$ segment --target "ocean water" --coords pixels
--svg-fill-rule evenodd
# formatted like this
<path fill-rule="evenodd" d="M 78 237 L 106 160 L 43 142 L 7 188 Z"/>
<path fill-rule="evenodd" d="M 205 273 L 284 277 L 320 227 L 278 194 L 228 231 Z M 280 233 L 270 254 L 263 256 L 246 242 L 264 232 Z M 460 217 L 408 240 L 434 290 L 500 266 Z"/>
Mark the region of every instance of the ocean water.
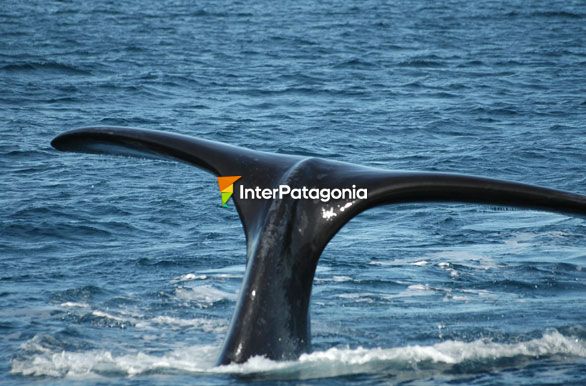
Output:
<path fill-rule="evenodd" d="M 245 243 L 236 211 L 220 208 L 215 178 L 195 168 L 171 162 L 55 152 L 48 143 L 66 129 L 92 125 L 113 125 L 166 130 L 272 152 L 317 156 L 381 168 L 459 172 L 513 180 L 586 193 L 586 3 L 579 1 L 446 1 L 282 2 L 98 1 L 7 1 L 0 3 L 0 384 L 39 384 L 181 384 L 220 385 L 254 383 L 291 385 L 390 384 L 586 384 L 586 220 L 556 214 L 473 205 L 439 204 L 389 206 L 367 211 L 353 220 L 331 241 L 320 260 L 312 298 L 313 352 L 288 363 L 255 358 L 242 365 L 214 367 L 234 306 L 244 270 Z"/>

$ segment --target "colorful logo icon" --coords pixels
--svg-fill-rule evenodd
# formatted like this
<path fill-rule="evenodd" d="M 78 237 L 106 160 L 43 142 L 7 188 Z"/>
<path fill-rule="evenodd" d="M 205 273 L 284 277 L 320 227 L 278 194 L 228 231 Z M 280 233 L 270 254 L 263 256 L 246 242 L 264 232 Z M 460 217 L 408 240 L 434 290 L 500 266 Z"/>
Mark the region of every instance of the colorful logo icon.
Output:
<path fill-rule="evenodd" d="M 234 189 L 233 184 L 242 177 L 240 176 L 223 176 L 217 177 L 219 188 L 221 193 L 222 205 L 224 207 L 228 207 L 227 204 L 228 200 L 232 197 Z"/>

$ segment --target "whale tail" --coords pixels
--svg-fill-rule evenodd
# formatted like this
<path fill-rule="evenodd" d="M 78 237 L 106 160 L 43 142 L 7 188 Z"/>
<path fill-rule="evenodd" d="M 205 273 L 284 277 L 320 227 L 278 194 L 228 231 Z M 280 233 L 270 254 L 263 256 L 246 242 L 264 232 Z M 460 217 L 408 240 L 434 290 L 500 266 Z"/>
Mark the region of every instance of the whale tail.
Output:
<path fill-rule="evenodd" d="M 51 142 L 54 148 L 65 151 L 171 159 L 188 163 L 219 176 L 242 176 L 233 182 L 236 191 L 240 185 L 273 190 L 283 186 L 321 190 L 327 189 L 350 190 L 357 188 L 366 189 L 366 197 L 351 195 L 332 197 L 326 202 L 320 199 L 299 199 L 289 196 L 272 199 L 246 199 L 234 193 L 233 198 L 245 231 L 247 242 L 247 268 L 238 302 L 218 363 L 244 362 L 252 356 L 263 355 L 274 360 L 293 359 L 310 349 L 309 303 L 314 274 L 321 253 L 329 241 L 344 224 L 362 211 L 379 205 L 415 202 L 462 202 L 509 206 L 550 211 L 580 216 L 586 216 L 586 196 L 531 185 L 465 175 L 424 172 L 409 172 L 389 171 L 322 159 L 255 151 L 225 144 L 181 135 L 149 130 L 109 127 L 96 127 L 73 130 L 59 135 Z"/>

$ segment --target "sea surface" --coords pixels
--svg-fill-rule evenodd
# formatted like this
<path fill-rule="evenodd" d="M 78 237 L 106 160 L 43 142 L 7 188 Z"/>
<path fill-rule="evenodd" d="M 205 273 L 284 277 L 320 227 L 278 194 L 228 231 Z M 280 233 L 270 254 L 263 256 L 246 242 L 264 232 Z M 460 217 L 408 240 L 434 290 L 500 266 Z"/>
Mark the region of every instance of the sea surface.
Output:
<path fill-rule="evenodd" d="M 215 177 L 187 165 L 164 161 L 56 152 L 49 142 L 64 130 L 91 125 L 112 125 L 165 130 L 271 152 L 323 157 L 381 168 L 457 172 L 500 178 L 586 193 L 586 3 L 582 1 L 254 1 L 2 1 L 0 5 L 0 385 L 42 384 L 61 385 L 266 384 L 301 385 L 586 384 L 586 220 L 552 213 L 463 204 L 398 205 L 372 209 L 355 218 L 328 244 L 318 266 L 311 303 L 313 352 L 288 363 L 255 358 L 244 364 L 215 367 L 214 363 L 231 318 L 245 266 L 245 240 L 235 208 L 221 208 Z"/>

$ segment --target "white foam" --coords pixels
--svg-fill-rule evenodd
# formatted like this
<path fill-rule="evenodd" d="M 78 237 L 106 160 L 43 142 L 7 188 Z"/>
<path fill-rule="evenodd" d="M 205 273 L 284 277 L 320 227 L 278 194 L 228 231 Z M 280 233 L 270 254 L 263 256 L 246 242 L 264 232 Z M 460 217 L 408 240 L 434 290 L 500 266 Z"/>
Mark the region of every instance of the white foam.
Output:
<path fill-rule="evenodd" d="M 89 308 L 89 304 L 85 303 L 71 302 L 63 302 L 65 303 L 61 303 L 60 306 L 66 308 Z"/>
<path fill-rule="evenodd" d="M 338 283 L 347 282 L 351 282 L 354 280 L 352 277 L 344 275 L 337 275 L 329 276 L 321 274 L 319 274 L 315 277 L 314 282 L 317 283 L 324 283 L 333 282 Z"/>
<path fill-rule="evenodd" d="M 13 360 L 11 373 L 29 376 L 72 377 L 72 378 L 89 377 L 104 375 L 132 376 L 152 371 L 163 371 L 167 369 L 177 369 L 188 372 L 203 372 L 212 367 L 218 350 L 211 346 L 201 346 L 194 348 L 184 348 L 176 350 L 162 356 L 156 356 L 143 353 L 120 355 L 114 355 L 111 351 L 101 350 L 96 350 L 81 352 L 69 352 L 65 351 L 59 352 L 43 353 L 28 359 Z"/>
<path fill-rule="evenodd" d="M 365 373 L 377 373 L 386 368 L 392 368 L 394 373 L 401 371 L 411 374 L 415 368 L 424 366 L 438 373 L 456 364 L 473 360 L 475 365 L 485 363 L 489 370 L 497 362 L 502 365 L 501 359 L 525 357 L 529 360 L 556 355 L 586 358 L 586 342 L 577 338 L 565 336 L 554 330 L 546 333 L 540 338 L 514 343 L 497 343 L 486 340 L 467 342 L 451 340 L 428 346 L 410 346 L 391 348 L 335 348 L 302 355 L 297 361 L 277 362 L 260 357 L 252 358 L 244 364 L 234 364 L 217 367 L 213 365 L 218 352 L 218 347 L 206 346 L 178 348 L 162 356 L 139 353 L 116 355 L 109 351 L 99 350 L 80 352 L 56 352 L 46 349 L 35 349 L 33 354 L 26 356 L 21 355 L 11 363 L 11 373 L 30 376 L 71 377 L 114 376 L 133 376 L 148 373 L 181 372 L 211 374 L 223 373 L 238 374 L 262 374 L 285 378 L 293 376 L 298 379 L 318 378 Z M 23 349 L 30 349 L 33 343 L 23 345 Z"/>
<path fill-rule="evenodd" d="M 429 290 L 429 286 L 425 284 L 414 284 L 408 286 L 408 290 L 417 291 L 427 291 Z"/>
<path fill-rule="evenodd" d="M 120 310 L 115 313 L 99 310 L 91 310 L 90 315 L 114 322 L 127 324 L 139 329 L 151 329 L 158 328 L 162 325 L 167 325 L 174 329 L 194 328 L 205 332 L 221 334 L 227 331 L 227 322 L 221 319 L 205 318 L 196 318 L 186 319 L 164 315 L 150 318 L 140 314 L 135 314 Z"/>
<path fill-rule="evenodd" d="M 113 321 L 124 322 L 134 322 L 134 318 L 123 317 L 114 315 L 103 311 L 97 310 L 95 310 L 90 313 L 94 316 L 103 318 L 108 319 Z"/>
<path fill-rule="evenodd" d="M 466 302 L 469 300 L 468 297 L 461 295 L 456 295 L 448 294 L 442 299 L 445 301 L 453 301 Z"/>
<path fill-rule="evenodd" d="M 200 285 L 202 286 L 185 287 L 177 288 L 175 292 L 179 299 L 198 303 L 200 305 L 206 307 L 223 300 L 236 301 L 236 295 L 237 294 L 223 291 L 211 285 Z"/>
<path fill-rule="evenodd" d="M 218 333 L 223 333 L 227 331 L 227 324 L 224 320 L 202 318 L 184 319 L 167 316 L 158 316 L 149 320 L 147 325 L 151 324 L 168 325 L 180 328 L 191 327 L 196 328 L 205 332 Z M 140 328 L 140 325 L 136 326 Z"/>
<path fill-rule="evenodd" d="M 189 273 L 173 278 L 171 281 L 171 283 L 183 282 L 188 281 L 201 280 L 205 280 L 209 277 L 208 276 L 203 274 L 197 275 L 193 273 Z"/>
<path fill-rule="evenodd" d="M 371 293 L 344 293 L 339 295 L 338 294 L 338 298 L 349 300 L 350 300 L 356 303 L 374 303 L 373 297 L 375 297 L 378 295 Z"/>
<path fill-rule="evenodd" d="M 451 278 L 458 278 L 460 274 L 459 273 L 456 269 L 454 269 L 452 265 L 450 263 L 446 262 L 440 262 L 439 264 L 438 262 L 438 267 L 448 272 Z"/>
<path fill-rule="evenodd" d="M 352 278 L 349 276 L 338 276 L 334 275 L 332 278 L 333 281 L 336 282 L 345 282 L 352 281 Z"/>
<path fill-rule="evenodd" d="M 415 261 L 405 260 L 373 260 L 369 261 L 370 266 L 371 265 L 390 267 L 400 267 L 408 265 L 422 267 L 428 265 L 430 261 L 423 259 L 413 260 Z"/>
<path fill-rule="evenodd" d="M 510 248 L 518 250 L 523 248 L 530 244 L 529 242 L 537 237 L 537 233 L 527 232 L 521 232 L 510 238 L 503 241 L 506 246 Z"/>
<path fill-rule="evenodd" d="M 462 249 L 455 249 L 438 252 L 434 252 L 426 255 L 428 259 L 436 261 L 440 260 L 437 264 L 440 268 L 444 268 L 448 267 L 452 269 L 451 264 L 455 263 L 476 269 L 488 270 L 497 268 L 498 265 L 491 256 L 491 251 L 494 252 L 494 246 L 486 245 L 487 250 L 486 253 L 475 253 Z M 477 246 L 477 250 L 481 248 L 481 246 Z"/>

